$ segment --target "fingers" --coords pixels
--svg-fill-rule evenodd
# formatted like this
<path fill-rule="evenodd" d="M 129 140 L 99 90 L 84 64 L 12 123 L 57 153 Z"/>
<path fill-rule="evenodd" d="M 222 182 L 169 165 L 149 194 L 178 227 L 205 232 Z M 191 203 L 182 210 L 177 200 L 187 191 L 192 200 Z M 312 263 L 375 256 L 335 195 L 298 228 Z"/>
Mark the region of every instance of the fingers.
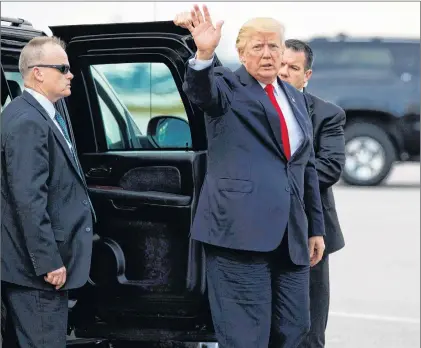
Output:
<path fill-rule="evenodd" d="M 65 266 L 61 268 L 52 272 L 49 272 L 44 278 L 45 281 L 55 286 L 56 286 L 56 290 L 60 288 L 65 284 L 67 277 Z"/>
<path fill-rule="evenodd" d="M 313 255 L 310 256 L 310 266 L 312 267 L 319 263 L 321 260 L 323 256 L 325 248 L 324 243 L 315 244 L 315 245 L 313 249 Z M 311 250 L 310 253 L 311 255 Z"/>
<path fill-rule="evenodd" d="M 318 264 L 321 260 L 323 256 L 323 249 L 317 249 L 316 247 L 314 255 L 310 262 L 310 266 L 312 267 Z"/>
<path fill-rule="evenodd" d="M 309 247 L 310 259 L 312 259 L 314 255 L 315 244 L 315 240 L 312 238 L 310 238 L 309 241 Z"/>
<path fill-rule="evenodd" d="M 61 275 L 58 275 L 53 277 L 53 281 L 50 283 L 53 285 L 57 285 L 61 283 Z"/>
<path fill-rule="evenodd" d="M 198 5 L 196 4 L 195 3 L 194 8 L 199 24 L 204 22 L 204 19 L 201 11 Z"/>
<path fill-rule="evenodd" d="M 191 22 L 189 22 L 185 24 L 185 28 L 187 28 L 190 32 L 191 33 L 193 32 L 194 28 Z"/>
<path fill-rule="evenodd" d="M 189 33 L 193 33 L 194 28 L 192 24 L 190 22 L 186 24 L 186 28 L 191 32 Z"/>
<path fill-rule="evenodd" d="M 63 287 L 66 282 L 67 277 L 66 274 L 67 273 L 64 273 L 61 278 L 57 285 L 56 286 L 56 290 L 61 289 L 59 288 Z"/>
<path fill-rule="evenodd" d="M 224 21 L 220 20 L 222 21 L 218 21 L 216 24 L 216 30 L 219 34 L 221 33 L 221 29 L 224 23 Z"/>
<path fill-rule="evenodd" d="M 193 10 L 191 10 L 192 23 L 194 27 L 197 27 L 199 25 L 199 21 L 197 15 L 196 16 L 196 12 L 193 8 Z"/>
<path fill-rule="evenodd" d="M 212 24 L 212 20 L 208 9 L 206 5 L 203 5 L 203 10 L 205 21 L 211 24 Z"/>

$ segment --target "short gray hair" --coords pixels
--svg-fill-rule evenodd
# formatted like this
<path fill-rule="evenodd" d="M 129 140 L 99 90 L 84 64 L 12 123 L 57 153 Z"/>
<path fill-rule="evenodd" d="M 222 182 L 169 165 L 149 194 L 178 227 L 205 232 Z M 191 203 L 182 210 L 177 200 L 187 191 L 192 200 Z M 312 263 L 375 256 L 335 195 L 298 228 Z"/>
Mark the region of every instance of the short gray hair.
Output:
<path fill-rule="evenodd" d="M 64 49 L 65 49 L 65 44 L 60 38 L 54 37 L 40 36 L 42 37 L 36 37 L 30 40 L 24 47 L 21 52 L 19 60 L 19 70 L 23 78 L 28 74 L 29 70 L 29 66 L 37 64 L 41 64 L 44 52 L 44 46 L 50 44 L 57 45 Z"/>

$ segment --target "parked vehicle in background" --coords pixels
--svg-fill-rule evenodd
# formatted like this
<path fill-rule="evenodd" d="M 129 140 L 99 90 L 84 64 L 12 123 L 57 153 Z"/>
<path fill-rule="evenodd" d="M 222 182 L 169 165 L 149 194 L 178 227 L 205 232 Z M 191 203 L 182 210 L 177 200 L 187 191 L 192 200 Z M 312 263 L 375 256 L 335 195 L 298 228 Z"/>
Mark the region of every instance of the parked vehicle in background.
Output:
<path fill-rule="evenodd" d="M 313 49 L 315 57 L 312 77 L 308 87 L 309 92 L 340 106 L 346 111 L 347 121 L 345 129 L 346 143 L 346 163 L 342 178 L 348 184 L 365 186 L 378 185 L 387 177 L 395 162 L 412 161 L 419 161 L 420 157 L 420 40 L 375 38 L 365 39 L 350 38 L 344 35 L 334 38 L 314 38 L 308 42 Z"/>

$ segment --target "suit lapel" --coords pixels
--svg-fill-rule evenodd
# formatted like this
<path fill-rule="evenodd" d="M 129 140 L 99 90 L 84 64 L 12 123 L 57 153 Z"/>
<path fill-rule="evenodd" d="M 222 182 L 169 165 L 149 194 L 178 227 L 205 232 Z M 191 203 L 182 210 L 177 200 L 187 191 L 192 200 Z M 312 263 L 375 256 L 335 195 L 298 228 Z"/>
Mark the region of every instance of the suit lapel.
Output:
<path fill-rule="evenodd" d="M 282 142 L 281 133 L 281 129 L 279 116 L 276 110 L 270 100 L 267 94 L 258 82 L 252 85 L 252 93 L 256 96 L 263 106 L 265 111 L 266 116 L 275 139 L 276 139 L 276 144 L 281 151 L 285 157 L 285 154 Z"/>
<path fill-rule="evenodd" d="M 307 110 L 309 114 L 310 119 L 313 119 L 314 109 L 314 102 L 310 94 L 304 91 L 303 93 L 306 104 Z"/>
<path fill-rule="evenodd" d="M 309 137 L 308 131 L 303 118 L 304 117 L 297 107 L 296 101 L 295 99 L 285 85 L 283 81 L 278 78 L 278 83 L 281 87 L 285 94 L 289 103 L 295 118 L 301 129 L 303 136 L 303 140 L 298 148 L 293 155 L 292 158 L 298 156 L 308 142 L 308 135 Z"/>
<path fill-rule="evenodd" d="M 275 140 L 276 149 L 279 151 L 281 156 L 286 160 L 286 157 L 282 143 L 280 122 L 278 113 L 272 104 L 267 94 L 260 84 L 248 73 L 244 66 L 242 66 L 236 71 L 236 75 L 239 77 L 241 84 L 249 86 L 251 93 L 262 105 L 265 111 L 265 115 L 267 119 L 271 129 L 271 131 Z"/>
<path fill-rule="evenodd" d="M 76 172 L 79 178 L 83 181 L 81 174 L 78 168 L 73 155 L 70 150 L 66 140 L 45 110 L 36 100 L 30 93 L 25 91 L 22 93 L 22 97 L 38 111 L 45 119 L 50 126 L 55 136 L 67 157 L 71 164 L 71 165 Z"/>

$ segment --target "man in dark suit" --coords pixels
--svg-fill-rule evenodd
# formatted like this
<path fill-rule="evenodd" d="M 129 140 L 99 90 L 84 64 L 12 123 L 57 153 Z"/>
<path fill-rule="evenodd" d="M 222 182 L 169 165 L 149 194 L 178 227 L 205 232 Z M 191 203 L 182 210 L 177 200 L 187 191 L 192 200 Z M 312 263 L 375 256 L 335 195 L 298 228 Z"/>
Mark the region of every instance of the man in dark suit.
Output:
<path fill-rule="evenodd" d="M 309 93 L 305 92 L 304 87 L 312 76 L 313 53 L 309 45 L 299 40 L 286 40 L 286 49 L 283 56 L 279 77 L 304 92 L 305 97 L 313 125 L 315 156 L 316 154 L 316 168 L 318 174 L 326 234 L 325 239 L 326 248 L 322 259 L 316 266 L 312 267 L 310 274 L 310 292 L 311 326 L 310 331 L 301 344 L 299 348 L 321 348 L 325 346 L 325 332 L 328 318 L 330 293 L 329 288 L 329 254 L 341 249 L 345 245 L 336 210 L 332 187 L 339 179 L 345 163 L 345 150 L 344 127 L 346 119 L 344 110 L 336 105 L 321 99 Z"/>
<path fill-rule="evenodd" d="M 30 41 L 22 50 L 19 62 L 19 69 L 23 77 L 26 90 L 6 107 L 1 116 L 2 171 L 1 264 L 2 297 L 7 309 L 6 331 L 3 343 L 5 347 L 33 347 L 64 348 L 66 344 L 68 301 L 67 290 L 80 287 L 86 283 L 90 267 L 92 242 L 93 210 L 82 173 L 63 117 L 54 109 L 54 103 L 61 98 L 70 95 L 70 84 L 73 77 L 69 69 L 69 62 L 62 43 L 58 38 L 38 37 Z"/>
<path fill-rule="evenodd" d="M 198 51 L 188 64 L 183 88 L 190 101 L 205 111 L 208 146 L 207 170 L 191 232 L 192 239 L 203 243 L 206 252 L 208 295 L 216 333 L 220 348 L 267 348 L 270 340 L 273 347 L 296 348 L 309 328 L 309 268 L 321 259 L 324 248 L 324 225 L 313 146 L 312 126 L 302 93 L 277 78 L 283 49 L 283 26 L 272 18 L 254 18 L 241 27 L 237 40 L 237 49 L 243 66 L 235 72 L 214 65 L 214 51 L 220 41 L 222 22 L 213 25 L 206 5 L 203 14 L 196 5 L 189 20 L 177 17 L 174 23 L 188 28 L 192 34 Z M 307 220 L 305 209 L 309 212 Z"/>

